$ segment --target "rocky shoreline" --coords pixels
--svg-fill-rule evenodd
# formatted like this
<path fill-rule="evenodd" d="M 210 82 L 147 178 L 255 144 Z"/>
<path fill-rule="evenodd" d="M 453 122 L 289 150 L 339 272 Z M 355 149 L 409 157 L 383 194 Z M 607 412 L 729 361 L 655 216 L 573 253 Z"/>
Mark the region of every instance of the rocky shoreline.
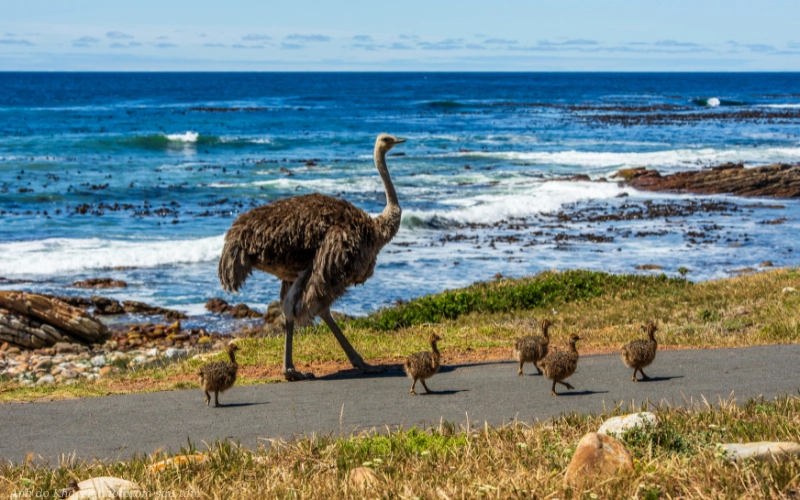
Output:
<path fill-rule="evenodd" d="M 167 364 L 209 351 L 222 349 L 231 336 L 196 328 L 183 328 L 179 320 L 171 323 L 141 323 L 106 326 L 97 316 L 121 314 L 159 315 L 167 319 L 186 316 L 182 313 L 137 302 L 123 301 L 122 306 L 118 301 L 98 296 L 87 299 L 79 297 L 57 297 L 18 291 L 0 292 L 0 380 L 13 380 L 28 386 L 58 383 L 72 384 L 82 380 L 91 380 L 126 371 Z M 264 315 L 243 304 L 232 306 L 216 297 L 208 301 L 207 308 L 214 313 L 231 315 L 236 318 L 264 318 L 265 326 L 279 324 L 282 318 L 280 308 L 273 304 Z"/>
<path fill-rule="evenodd" d="M 647 191 L 685 192 L 696 194 L 731 194 L 739 196 L 750 197 L 800 198 L 800 165 L 774 164 L 766 166 L 747 168 L 741 163 L 728 163 L 711 168 L 694 171 L 688 171 L 662 176 L 658 171 L 642 168 L 621 169 L 614 177 L 622 179 L 625 184 L 640 190 Z"/>

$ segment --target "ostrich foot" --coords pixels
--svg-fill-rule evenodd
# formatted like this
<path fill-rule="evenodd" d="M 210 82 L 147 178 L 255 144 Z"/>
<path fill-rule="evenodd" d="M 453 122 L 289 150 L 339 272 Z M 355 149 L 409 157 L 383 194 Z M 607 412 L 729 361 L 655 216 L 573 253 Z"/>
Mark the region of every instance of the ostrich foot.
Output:
<path fill-rule="evenodd" d="M 287 369 L 283 372 L 284 378 L 288 381 L 294 381 L 311 380 L 315 378 L 314 374 L 310 372 L 299 372 L 293 368 L 289 368 L 291 369 Z"/>

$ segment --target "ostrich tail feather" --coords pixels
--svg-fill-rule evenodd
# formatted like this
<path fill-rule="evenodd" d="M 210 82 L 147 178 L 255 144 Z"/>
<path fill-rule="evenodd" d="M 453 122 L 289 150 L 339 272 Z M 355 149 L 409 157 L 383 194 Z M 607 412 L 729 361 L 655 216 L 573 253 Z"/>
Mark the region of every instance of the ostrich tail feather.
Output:
<path fill-rule="evenodd" d="M 229 291 L 238 292 L 238 291 L 252 272 L 253 266 L 251 259 L 240 245 L 234 241 L 226 241 L 219 261 L 218 270 L 221 285 L 224 290 Z"/>

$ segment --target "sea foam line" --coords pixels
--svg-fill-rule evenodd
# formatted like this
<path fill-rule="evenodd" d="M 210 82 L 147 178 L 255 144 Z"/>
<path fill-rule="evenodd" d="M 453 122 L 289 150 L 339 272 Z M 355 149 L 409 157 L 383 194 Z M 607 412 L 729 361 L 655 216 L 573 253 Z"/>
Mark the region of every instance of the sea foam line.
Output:
<path fill-rule="evenodd" d="M 224 243 L 224 236 L 220 236 L 183 240 L 162 240 L 140 241 L 114 240 L 97 238 L 79 239 L 57 238 L 17 242 L 0 243 L 0 276 L 8 277 L 32 275 L 48 275 L 78 272 L 87 270 L 127 266 L 147 268 L 165 265 L 199 263 L 218 259 Z"/>

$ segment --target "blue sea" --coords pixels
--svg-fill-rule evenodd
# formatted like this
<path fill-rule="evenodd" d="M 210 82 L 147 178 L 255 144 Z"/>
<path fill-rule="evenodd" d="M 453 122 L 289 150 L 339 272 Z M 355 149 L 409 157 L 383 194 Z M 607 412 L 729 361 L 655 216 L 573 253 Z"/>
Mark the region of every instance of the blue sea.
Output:
<path fill-rule="evenodd" d="M 202 308 L 214 296 L 264 309 L 279 294 L 276 278 L 256 272 L 239 297 L 222 292 L 215 272 L 225 232 L 238 214 L 280 198 L 314 192 L 342 197 L 373 214 L 381 212 L 386 200 L 371 156 L 376 135 L 385 131 L 408 140 L 393 150 L 387 162 L 403 208 L 403 224 L 395 240 L 382 251 L 373 277 L 366 285 L 353 288 L 334 308 L 357 316 L 403 300 L 503 275 L 523 276 L 551 269 L 585 268 L 608 271 L 676 274 L 680 266 L 689 269 L 689 280 L 717 279 L 770 260 L 775 267 L 799 264 L 800 205 L 798 201 L 638 192 L 609 177 L 621 168 L 648 167 L 667 173 L 735 162 L 752 166 L 800 160 L 800 73 L 667 73 L 51 73 L 0 73 L 0 278 L 0 289 L 24 289 L 64 295 L 88 295 L 70 284 L 92 276 L 126 280 L 128 288 L 102 291 L 102 295 L 178 309 L 191 314 L 189 323 L 227 328 Z M 636 270 L 645 263 L 661 266 L 658 270 Z M 566 179 L 579 173 L 589 176 L 578 181 Z"/>

